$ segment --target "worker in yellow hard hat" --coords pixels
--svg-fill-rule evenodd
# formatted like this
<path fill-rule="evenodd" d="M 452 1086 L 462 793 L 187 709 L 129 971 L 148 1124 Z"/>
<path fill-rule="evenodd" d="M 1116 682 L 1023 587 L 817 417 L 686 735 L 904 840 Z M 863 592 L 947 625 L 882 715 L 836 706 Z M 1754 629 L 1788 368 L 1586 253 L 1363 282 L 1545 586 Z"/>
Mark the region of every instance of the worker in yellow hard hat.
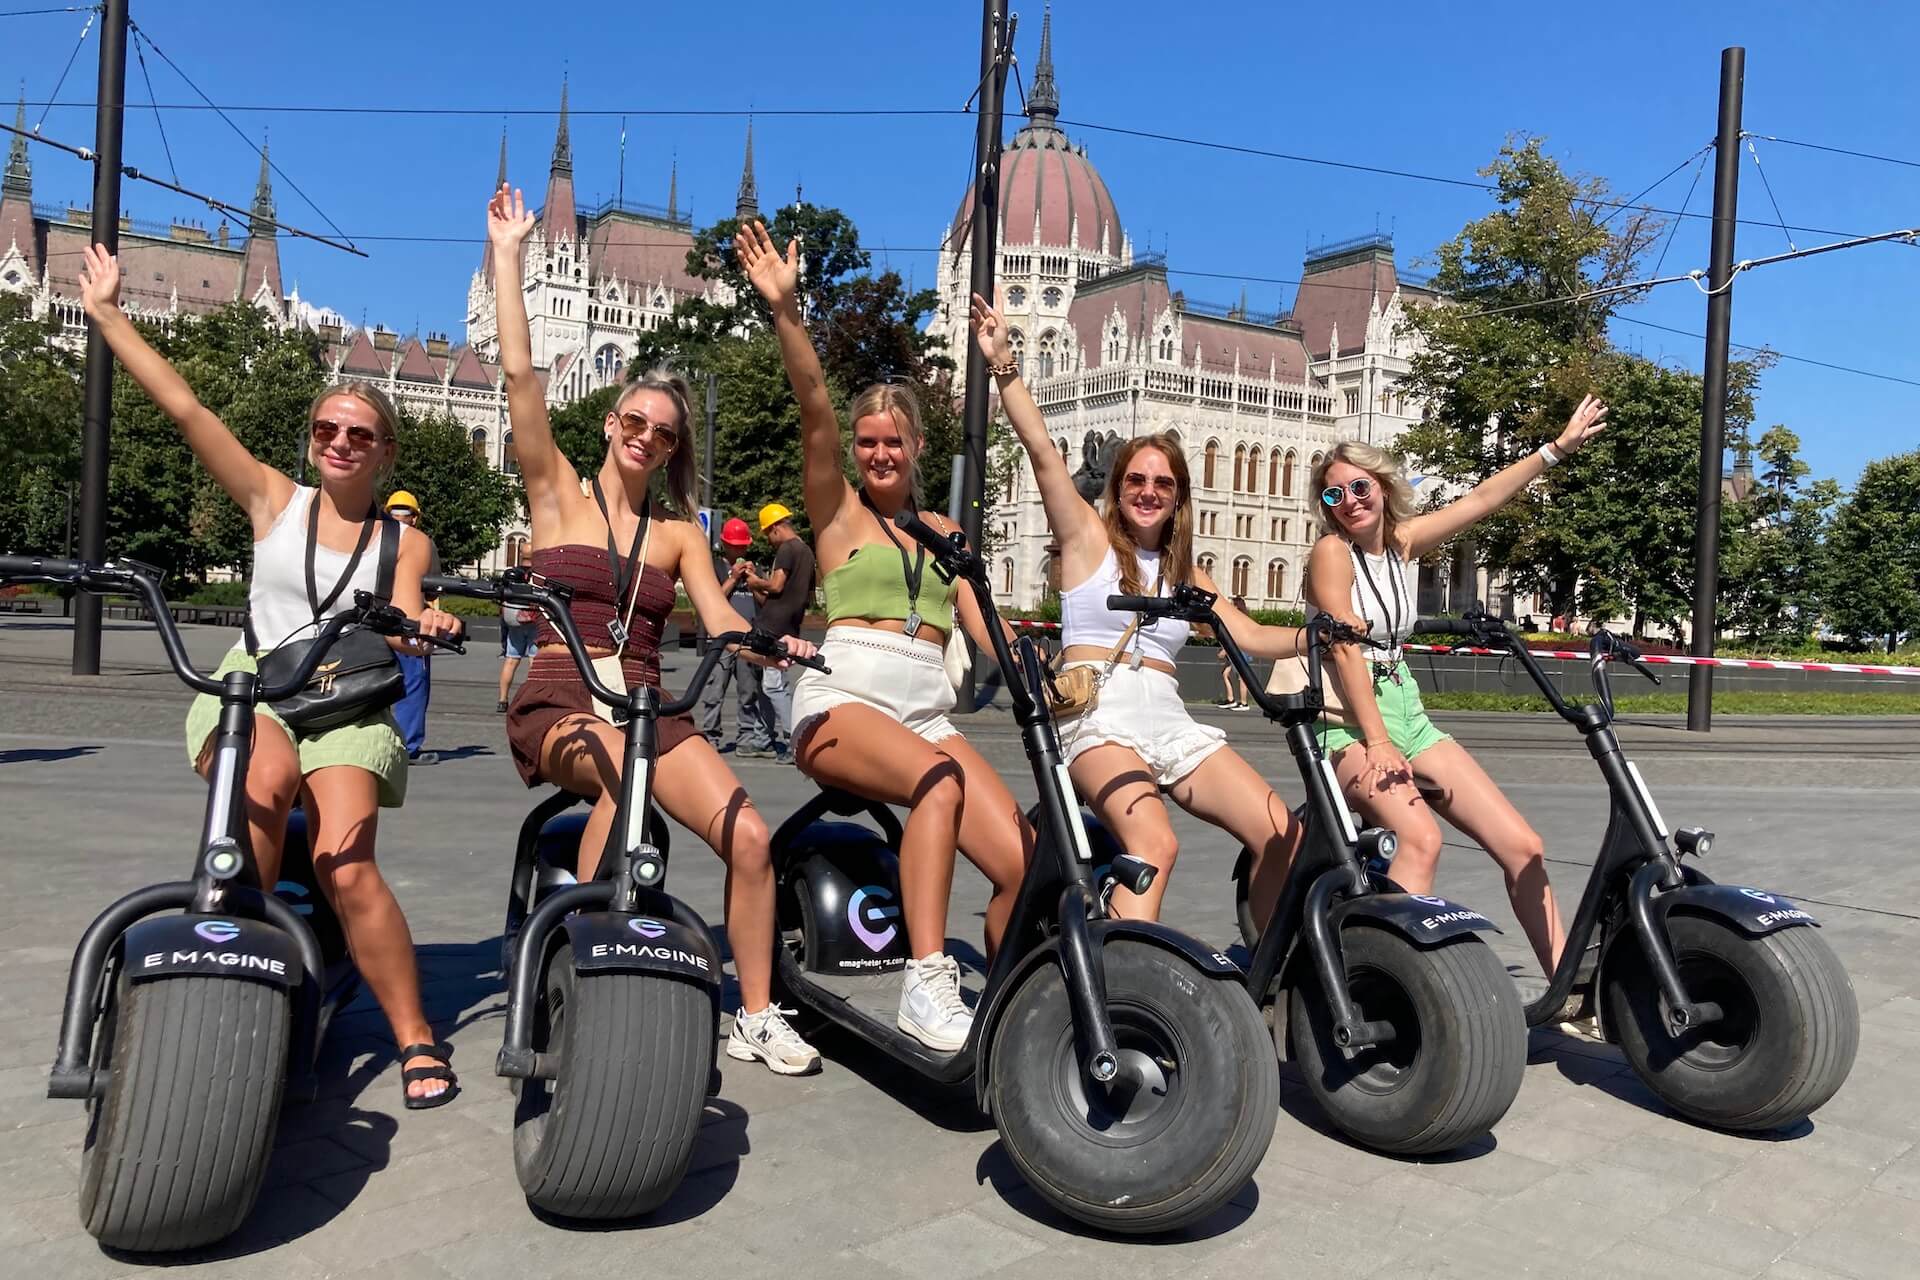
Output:
<path fill-rule="evenodd" d="M 757 627 L 777 636 L 800 635 L 806 612 L 812 601 L 815 575 L 815 555 L 796 530 L 792 510 L 777 501 L 763 505 L 758 514 L 759 527 L 775 550 L 771 570 L 763 576 L 755 569 L 750 569 L 744 582 L 758 601 Z M 762 671 L 763 689 L 775 709 L 786 734 L 791 735 L 791 697 L 785 673 L 767 667 Z"/>

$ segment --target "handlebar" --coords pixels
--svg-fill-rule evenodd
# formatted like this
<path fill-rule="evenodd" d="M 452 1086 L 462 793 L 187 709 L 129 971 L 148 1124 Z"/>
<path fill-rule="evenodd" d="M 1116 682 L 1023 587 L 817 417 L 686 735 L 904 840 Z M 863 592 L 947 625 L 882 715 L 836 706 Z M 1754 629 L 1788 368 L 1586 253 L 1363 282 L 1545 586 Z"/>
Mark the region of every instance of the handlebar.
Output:
<path fill-rule="evenodd" d="M 546 615 L 566 645 L 584 684 L 595 699 L 611 706 L 626 706 L 627 694 L 611 689 L 599 678 L 571 612 L 572 589 L 565 584 L 549 583 L 523 567 L 510 569 L 494 578 L 468 579 L 445 575 L 430 575 L 422 578 L 422 592 L 430 598 L 447 595 L 497 602 L 504 605 L 538 609 Z M 759 630 L 730 632 L 712 637 L 712 643 L 681 697 L 660 703 L 658 715 L 675 716 L 693 709 L 708 678 L 727 648 L 734 645 L 765 657 L 789 657 L 794 664 L 826 672 L 830 669 L 817 657 L 789 656 L 779 637 Z"/>
<path fill-rule="evenodd" d="M 225 692 L 224 682 L 198 670 L 189 659 L 178 626 L 168 608 L 161 587 L 162 572 L 153 566 L 126 559 L 96 564 L 80 560 L 17 554 L 0 556 L 0 581 L 39 581 L 67 585 L 98 594 L 123 594 L 138 597 L 153 619 L 170 664 L 179 678 L 192 690 L 218 697 Z M 322 626 L 294 672 L 283 684 L 255 684 L 255 701 L 269 703 L 287 698 L 306 685 L 341 633 L 350 625 L 363 625 L 381 635 L 418 637 L 441 647 L 465 652 L 457 642 L 419 635 L 416 623 L 391 605 L 367 592 L 356 590 L 354 607 L 333 616 Z"/>
<path fill-rule="evenodd" d="M 1504 622 L 1478 607 L 1469 610 L 1462 618 L 1423 618 L 1416 623 L 1412 634 L 1457 635 L 1468 639 L 1476 646 L 1504 651 L 1517 659 L 1557 714 L 1571 723 L 1582 724 L 1585 718 L 1580 711 L 1568 704 L 1521 638 Z M 1608 721 L 1613 718 L 1614 706 L 1608 671 L 1609 660 L 1625 661 L 1654 684 L 1661 684 L 1660 677 L 1643 662 L 1640 649 L 1629 639 L 1603 628 L 1595 630 L 1589 639 L 1589 657 L 1596 694 Z"/>

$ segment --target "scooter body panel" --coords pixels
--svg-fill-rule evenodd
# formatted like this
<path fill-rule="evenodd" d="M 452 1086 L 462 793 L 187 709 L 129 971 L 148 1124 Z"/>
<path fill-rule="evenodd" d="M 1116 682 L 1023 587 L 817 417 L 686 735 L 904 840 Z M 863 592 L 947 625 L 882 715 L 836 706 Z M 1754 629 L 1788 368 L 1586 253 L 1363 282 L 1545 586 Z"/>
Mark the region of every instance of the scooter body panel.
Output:
<path fill-rule="evenodd" d="M 1362 921 L 1390 928 L 1421 948 L 1435 946 L 1464 934 L 1480 931 L 1500 932 L 1498 925 L 1481 913 L 1440 896 L 1386 891 L 1341 900 L 1332 910 L 1329 920 L 1337 933 L 1353 921 Z"/>
<path fill-rule="evenodd" d="M 700 981 L 718 989 L 722 980 L 721 961 L 709 931 L 671 918 L 667 912 L 648 915 L 601 911 L 578 913 L 567 918 L 562 924 L 571 945 L 575 972 L 584 973 L 604 971 L 654 971 Z"/>
<path fill-rule="evenodd" d="M 817 821 L 797 832 L 781 852 L 781 926 L 794 929 L 810 923 L 805 952 L 805 969 L 816 974 L 845 975 L 897 972 L 906 966 L 910 948 L 901 914 L 898 856 L 880 835 L 865 826 L 849 822 Z M 795 917 L 804 899 L 808 913 L 805 921 Z"/>
<path fill-rule="evenodd" d="M 284 931 L 274 925 L 238 916 L 182 914 L 151 917 L 132 925 L 122 937 L 123 954 L 130 981 L 141 982 L 190 974 L 246 978 L 291 988 L 299 988 L 305 977 L 297 944 Z"/>

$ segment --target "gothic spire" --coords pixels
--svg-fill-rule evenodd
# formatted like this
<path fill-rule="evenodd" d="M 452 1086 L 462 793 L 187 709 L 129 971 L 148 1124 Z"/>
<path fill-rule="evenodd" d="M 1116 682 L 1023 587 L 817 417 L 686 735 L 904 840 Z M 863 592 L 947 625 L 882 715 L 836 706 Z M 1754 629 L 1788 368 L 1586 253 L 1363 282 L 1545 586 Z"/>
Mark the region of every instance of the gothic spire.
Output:
<path fill-rule="evenodd" d="M 503 123 L 500 145 L 498 172 L 495 186 L 496 190 L 507 183 L 508 179 L 507 154 L 507 131 L 505 123 Z"/>
<path fill-rule="evenodd" d="M 752 120 L 750 116 L 748 124 L 742 175 L 737 193 L 735 215 L 736 219 L 743 222 L 759 216 L 759 209 L 754 171 L 753 134 Z"/>
<path fill-rule="evenodd" d="M 1027 101 L 1029 118 L 1038 127 L 1053 127 L 1058 116 L 1059 100 L 1055 79 L 1051 44 L 1050 5 L 1044 11 L 1040 49 L 1035 67 L 1032 88 Z"/>
<path fill-rule="evenodd" d="M 677 151 L 673 158 L 670 173 L 670 183 L 667 206 L 668 215 L 670 220 L 676 219 L 678 214 L 677 205 Z"/>
<path fill-rule="evenodd" d="M 250 218 L 250 234 L 260 233 L 252 229 L 257 226 L 270 235 L 276 214 L 272 191 L 267 137 L 263 136 L 263 141 L 260 153 L 261 163 Z"/>
<path fill-rule="evenodd" d="M 12 136 L 7 163 L 4 174 L 4 188 L 7 192 L 31 195 L 31 166 L 26 137 L 21 133 L 16 133 Z M 22 131 L 26 129 L 23 80 L 19 100 L 16 110 L 15 128 Z"/>
<path fill-rule="evenodd" d="M 563 72 L 563 83 L 557 129 L 551 165 L 552 172 L 571 174 L 572 170 L 569 125 L 568 96 L 568 78 Z"/>

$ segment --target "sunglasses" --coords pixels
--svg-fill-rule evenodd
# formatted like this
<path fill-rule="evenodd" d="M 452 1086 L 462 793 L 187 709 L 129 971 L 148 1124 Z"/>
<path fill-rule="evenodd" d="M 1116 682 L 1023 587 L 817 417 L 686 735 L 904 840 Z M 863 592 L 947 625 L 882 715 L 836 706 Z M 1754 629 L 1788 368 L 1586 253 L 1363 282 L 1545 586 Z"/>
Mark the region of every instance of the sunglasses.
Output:
<path fill-rule="evenodd" d="M 1123 487 L 1133 489 L 1151 487 L 1155 492 L 1165 495 L 1171 495 L 1177 493 L 1177 481 L 1172 476 L 1162 475 L 1150 477 L 1142 473 L 1130 472 L 1123 476 Z"/>
<path fill-rule="evenodd" d="M 670 448 L 678 441 L 678 430 L 670 425 L 651 422 L 640 414 L 631 412 L 619 415 L 619 426 L 623 439 L 628 442 L 636 442 L 648 438 Z"/>
<path fill-rule="evenodd" d="M 314 420 L 310 426 L 311 438 L 317 444 L 323 447 L 330 444 L 343 433 L 348 444 L 354 451 L 365 452 L 385 441 L 385 436 L 371 428 L 359 425 L 343 425 L 329 420 Z"/>
<path fill-rule="evenodd" d="M 1355 498 L 1365 501 L 1376 489 L 1376 482 L 1362 476 L 1353 480 L 1344 485 L 1333 485 L 1323 489 L 1320 496 L 1323 503 L 1330 508 L 1338 507 L 1350 492 Z"/>

